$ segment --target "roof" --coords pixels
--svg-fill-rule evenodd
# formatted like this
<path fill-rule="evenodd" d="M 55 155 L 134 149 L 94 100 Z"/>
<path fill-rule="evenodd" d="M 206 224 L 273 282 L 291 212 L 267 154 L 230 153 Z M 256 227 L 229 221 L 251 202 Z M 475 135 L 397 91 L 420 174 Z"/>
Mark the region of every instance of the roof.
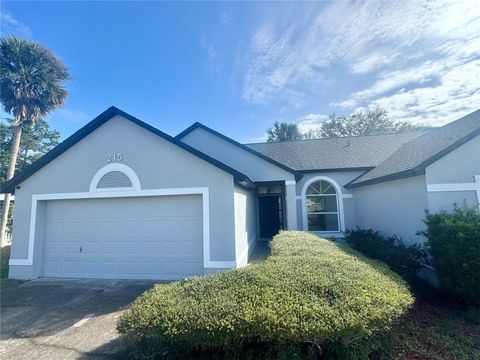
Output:
<path fill-rule="evenodd" d="M 426 133 L 425 130 L 393 134 L 365 136 L 330 138 L 277 142 L 247 144 L 248 147 L 260 153 L 286 165 L 298 171 L 304 172 L 346 170 L 367 170 L 379 165 L 405 143 Z"/>
<path fill-rule="evenodd" d="M 424 174 L 426 167 L 473 138 L 480 135 L 480 109 L 470 114 L 444 126 L 431 131 L 404 144 L 380 164 L 376 167 L 350 182 L 345 187 L 350 188 L 404 178 Z"/>
<path fill-rule="evenodd" d="M 157 129 L 150 125 L 119 109 L 112 106 L 105 111 L 43 156 L 11 179 L 3 184 L 0 190 L 1 193 L 10 192 L 14 192 L 16 186 L 39 170 L 66 151 L 81 140 L 112 118 L 117 115 L 121 116 L 150 132 L 194 155 L 203 160 L 208 162 L 224 171 L 233 175 L 235 181 L 246 187 L 252 183 L 250 179 L 245 175 L 213 158 L 186 144 Z"/>
<path fill-rule="evenodd" d="M 291 173 L 295 174 L 297 180 L 303 176 L 295 170 L 284 163 L 278 161 L 274 158 L 265 155 L 261 153 L 250 147 L 240 143 L 212 129 L 199 122 L 195 122 L 195 123 L 177 135 L 175 138 L 179 140 L 181 139 L 196 129 L 200 128 L 240 148 L 268 162 Z"/>

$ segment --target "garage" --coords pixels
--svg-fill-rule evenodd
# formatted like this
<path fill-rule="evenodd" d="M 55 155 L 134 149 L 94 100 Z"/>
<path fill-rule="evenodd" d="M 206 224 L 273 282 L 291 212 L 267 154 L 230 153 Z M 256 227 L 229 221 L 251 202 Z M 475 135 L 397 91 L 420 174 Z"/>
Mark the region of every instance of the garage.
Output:
<path fill-rule="evenodd" d="M 174 196 L 162 196 L 49 200 L 44 202 L 44 237 L 43 276 L 57 277 L 175 280 L 190 276 L 203 274 L 203 234 L 202 195 L 176 195 Z"/>

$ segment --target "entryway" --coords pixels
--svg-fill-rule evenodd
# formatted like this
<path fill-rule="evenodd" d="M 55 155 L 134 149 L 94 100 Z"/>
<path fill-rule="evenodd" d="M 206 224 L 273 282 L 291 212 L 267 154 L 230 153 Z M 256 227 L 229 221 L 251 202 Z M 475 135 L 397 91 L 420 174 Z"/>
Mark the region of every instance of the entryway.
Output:
<path fill-rule="evenodd" d="M 258 204 L 259 235 L 260 240 L 269 240 L 274 236 L 278 234 L 280 230 L 284 230 L 284 203 L 283 186 L 279 184 L 270 184 L 266 185 L 262 185 L 257 188 Z"/>

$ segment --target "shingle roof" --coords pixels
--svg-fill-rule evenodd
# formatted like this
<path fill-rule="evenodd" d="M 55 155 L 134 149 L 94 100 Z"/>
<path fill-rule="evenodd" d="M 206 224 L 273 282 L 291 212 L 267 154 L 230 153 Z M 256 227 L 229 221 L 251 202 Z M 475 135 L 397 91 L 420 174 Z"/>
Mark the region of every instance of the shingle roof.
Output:
<path fill-rule="evenodd" d="M 272 142 L 247 144 L 250 148 L 283 164 L 298 171 L 331 170 L 367 170 L 379 165 L 403 145 L 403 144 L 427 133 L 428 131 L 423 130 L 395 134 L 334 138 L 278 142 Z"/>
<path fill-rule="evenodd" d="M 395 152 L 378 166 L 364 174 L 345 186 L 347 187 L 354 187 L 371 184 L 424 174 L 426 167 L 468 141 L 480 134 L 480 110 L 478 110 L 462 118 L 414 139 L 404 144 Z M 478 156 L 480 156 L 480 149 L 478 149 Z"/>

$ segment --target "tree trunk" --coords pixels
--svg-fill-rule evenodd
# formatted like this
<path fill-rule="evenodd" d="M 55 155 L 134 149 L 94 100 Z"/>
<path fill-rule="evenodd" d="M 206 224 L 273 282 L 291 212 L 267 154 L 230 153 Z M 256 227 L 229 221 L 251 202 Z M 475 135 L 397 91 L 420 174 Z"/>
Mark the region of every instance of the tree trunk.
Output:
<path fill-rule="evenodd" d="M 15 171 L 17 158 L 19 150 L 22 128 L 20 125 L 17 125 L 14 130 L 12 141 L 11 154 L 6 181 L 10 180 L 14 175 Z M 10 208 L 10 204 L 11 194 L 7 193 L 4 198 L 1 221 L 0 226 L 0 246 L 2 247 L 6 245 L 6 230 L 9 212 Z"/>

